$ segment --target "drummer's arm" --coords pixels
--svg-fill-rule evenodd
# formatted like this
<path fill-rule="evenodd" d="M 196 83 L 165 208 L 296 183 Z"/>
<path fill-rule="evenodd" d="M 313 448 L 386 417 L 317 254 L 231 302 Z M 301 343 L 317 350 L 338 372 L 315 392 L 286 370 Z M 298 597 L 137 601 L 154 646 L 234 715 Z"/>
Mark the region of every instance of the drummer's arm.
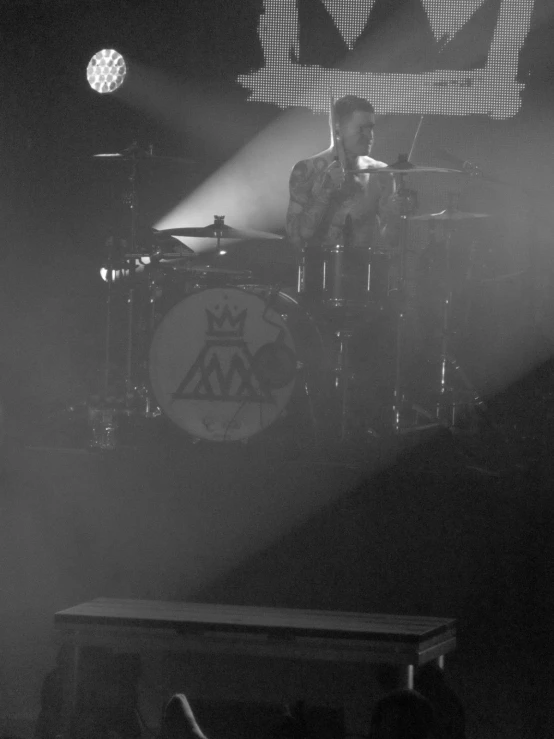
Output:
<path fill-rule="evenodd" d="M 286 226 L 287 233 L 291 242 L 298 250 L 302 250 L 306 243 L 313 237 L 329 206 L 330 200 L 335 188 L 334 184 L 326 176 L 326 170 L 319 171 L 316 167 L 303 160 L 293 167 L 289 183 L 289 204 L 287 213 Z"/>

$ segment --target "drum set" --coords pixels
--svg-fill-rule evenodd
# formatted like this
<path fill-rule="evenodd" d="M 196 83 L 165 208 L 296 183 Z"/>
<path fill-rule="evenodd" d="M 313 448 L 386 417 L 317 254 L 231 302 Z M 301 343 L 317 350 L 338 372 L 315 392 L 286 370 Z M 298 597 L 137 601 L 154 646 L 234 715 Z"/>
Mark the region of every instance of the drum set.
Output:
<path fill-rule="evenodd" d="M 407 177 L 459 171 L 410 165 L 405 158 L 378 173 L 396 177 L 400 225 L 398 243 L 386 250 L 348 248 L 347 244 L 307 248 L 297 256 L 284 238 L 273 233 L 233 228 L 219 215 L 208 225 L 148 231 L 146 246 L 138 246 L 136 200 L 133 191 L 126 200 L 132 213 L 129 239 L 108 240 L 109 251 L 102 273 L 105 283 L 105 342 L 102 389 L 87 405 L 91 448 L 111 451 L 122 444 L 121 428 L 139 421 L 147 426 L 160 418 L 182 434 L 183 440 L 214 445 L 244 443 L 276 433 L 297 435 L 302 443 L 363 447 L 376 441 L 441 427 L 453 429 L 465 424 L 484 404 L 456 359 L 451 345 L 453 288 L 451 269 L 452 236 L 458 223 L 484 218 L 487 214 L 460 212 L 452 195 L 443 211 L 417 215 L 417 193 L 406 185 Z M 429 362 L 414 351 L 413 313 L 408 295 L 409 224 L 412 220 L 442 227 L 438 346 L 431 370 L 425 365 L 426 388 L 413 385 L 414 365 Z M 265 259 L 263 279 L 255 255 L 269 250 L 286 269 L 274 269 Z M 210 249 L 197 253 L 185 244 L 188 239 L 205 239 Z M 132 164 L 130 183 L 134 189 L 137 149 L 121 157 Z M 237 256 L 246 246 L 253 257 L 241 263 Z"/>

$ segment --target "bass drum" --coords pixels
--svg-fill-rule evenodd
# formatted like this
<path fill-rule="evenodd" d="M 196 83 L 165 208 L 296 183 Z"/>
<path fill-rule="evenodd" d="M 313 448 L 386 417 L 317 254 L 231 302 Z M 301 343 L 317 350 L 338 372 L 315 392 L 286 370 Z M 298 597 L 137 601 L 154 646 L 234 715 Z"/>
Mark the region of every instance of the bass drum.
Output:
<path fill-rule="evenodd" d="M 259 286 L 215 287 L 201 290 L 186 297 L 169 310 L 156 329 L 150 349 L 149 370 L 152 389 L 160 407 L 167 417 L 194 438 L 214 442 L 244 441 L 266 429 L 286 414 L 295 389 L 306 388 L 307 356 L 318 341 L 311 323 L 294 298 L 282 292 Z"/>

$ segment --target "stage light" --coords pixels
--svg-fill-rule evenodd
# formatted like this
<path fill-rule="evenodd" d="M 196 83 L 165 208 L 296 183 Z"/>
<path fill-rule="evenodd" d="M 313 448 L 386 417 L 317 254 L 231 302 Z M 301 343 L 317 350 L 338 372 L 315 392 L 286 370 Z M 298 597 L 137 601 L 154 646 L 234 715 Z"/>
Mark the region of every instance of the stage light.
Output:
<path fill-rule="evenodd" d="M 113 49 L 104 49 L 94 54 L 89 63 L 87 69 L 87 77 L 90 87 L 101 94 L 115 92 L 123 83 L 127 73 L 127 68 L 123 56 Z"/>

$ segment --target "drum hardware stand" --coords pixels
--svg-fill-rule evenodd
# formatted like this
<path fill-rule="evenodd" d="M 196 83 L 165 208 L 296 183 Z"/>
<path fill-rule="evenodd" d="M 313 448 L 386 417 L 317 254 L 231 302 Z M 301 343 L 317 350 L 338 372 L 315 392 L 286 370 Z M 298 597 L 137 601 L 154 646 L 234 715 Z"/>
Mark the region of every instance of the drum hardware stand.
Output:
<path fill-rule="evenodd" d="M 403 416 L 406 408 L 420 416 L 414 406 L 409 404 L 405 396 L 403 374 L 405 351 L 405 337 L 407 302 L 406 269 L 406 258 L 408 251 L 408 217 L 414 213 L 418 206 L 418 200 L 417 191 L 406 187 L 404 178 L 405 173 L 398 174 L 400 182 L 397 190 L 400 206 L 400 214 L 399 249 L 400 261 L 397 293 L 398 297 L 398 305 L 396 309 L 396 330 L 395 353 L 394 380 L 392 404 L 392 429 L 394 433 L 399 435 L 419 431 L 423 428 L 416 417 L 416 424 L 406 427 L 403 421 Z M 400 155 L 398 161 L 407 161 L 407 157 Z M 425 424 L 425 429 L 430 424 Z"/>
<path fill-rule="evenodd" d="M 114 238 L 110 235 L 106 240 L 107 253 L 106 266 L 106 277 L 107 285 L 105 305 L 106 313 L 103 376 L 103 387 L 99 403 L 94 404 L 89 400 L 86 405 L 87 419 L 90 426 L 91 436 L 89 443 L 90 448 L 96 450 L 111 450 L 116 449 L 117 411 L 113 404 L 109 402 L 110 392 L 111 366 L 112 316 L 113 280 L 115 265 L 120 266 L 120 260 L 114 259 Z"/>
<path fill-rule="evenodd" d="M 328 250 L 333 257 L 329 262 L 330 275 L 327 271 L 327 262 L 323 261 L 323 276 L 322 292 L 324 303 L 334 312 L 338 311 L 341 324 L 340 328 L 334 332 L 334 337 L 338 345 L 336 351 L 336 360 L 333 373 L 334 389 L 339 405 L 339 444 L 345 444 L 349 439 L 348 421 L 350 406 L 351 375 L 350 358 L 350 344 L 354 331 L 347 314 L 341 314 L 346 305 L 346 298 L 342 281 L 346 248 L 352 248 L 352 215 L 347 214 L 344 221 L 342 241 L 336 244 Z"/>
<path fill-rule="evenodd" d="M 322 441 L 321 434 L 320 423 L 317 418 L 310 388 L 310 381 L 307 376 L 307 371 L 306 364 L 303 362 L 301 368 L 303 377 L 302 381 L 303 385 L 303 389 L 308 405 L 310 418 L 310 422 L 313 434 L 313 443 L 317 444 Z M 304 296 L 307 288 L 306 280 L 307 258 L 305 246 L 301 252 L 298 262 L 297 275 L 297 283 L 296 288 L 298 296 Z M 317 322 L 306 305 L 304 307 L 307 316 L 310 322 L 316 329 L 321 339 L 321 336 Z"/>
<path fill-rule="evenodd" d="M 124 381 L 124 410 L 120 409 L 113 401 L 109 402 L 110 394 L 111 364 L 113 273 L 115 266 L 120 266 L 121 260 L 114 256 L 114 238 L 110 235 L 105 243 L 108 248 L 105 344 L 105 352 L 103 378 L 103 389 L 100 407 L 95 407 L 88 403 L 88 418 L 91 429 L 91 437 L 90 445 L 91 449 L 111 451 L 117 448 L 117 440 L 118 416 L 122 413 L 129 415 L 132 411 L 132 403 L 135 393 L 133 385 L 134 335 L 135 325 L 135 281 L 136 265 L 133 259 L 124 262 L 124 269 L 129 271 L 129 288 L 127 296 L 127 327 Z M 128 178 L 129 188 L 123 196 L 123 202 L 128 206 L 130 213 L 129 231 L 130 243 L 125 239 L 121 239 L 120 246 L 122 254 L 136 253 L 137 213 L 138 200 L 136 186 L 137 164 L 136 156 L 130 156 L 131 170 Z M 131 154 L 139 149 L 135 141 L 126 151 Z"/>
<path fill-rule="evenodd" d="M 223 235 L 224 222 L 225 216 L 220 216 L 214 215 L 214 228 L 216 236 L 216 242 L 217 254 L 219 254 L 221 250 L 221 239 Z"/>
<path fill-rule="evenodd" d="M 449 351 L 449 343 L 451 327 L 451 309 L 453 297 L 451 266 L 451 248 L 453 229 L 450 225 L 446 231 L 446 237 L 444 241 L 445 261 L 445 273 L 446 277 L 445 292 L 442 304 L 441 331 L 440 368 L 438 398 L 436 404 L 436 418 L 449 427 L 454 425 L 455 419 L 456 400 L 452 389 L 447 382 L 447 370 L 450 365 L 456 370 L 461 369 Z"/>
<path fill-rule="evenodd" d="M 339 409 L 340 425 L 339 442 L 343 443 L 347 441 L 348 430 L 347 425 L 349 407 L 350 373 L 350 361 L 349 344 L 353 334 L 352 330 L 348 325 L 336 331 L 335 336 L 338 342 L 337 359 L 334 371 L 335 388 L 339 395 L 340 411 Z"/>
<path fill-rule="evenodd" d="M 152 392 L 146 381 L 135 383 L 132 377 L 132 371 L 134 355 L 133 348 L 133 338 L 134 334 L 132 296 L 129 295 L 129 314 L 128 319 L 129 327 L 127 365 L 126 401 L 127 405 L 126 411 L 127 415 L 137 415 L 143 418 L 150 419 L 158 417 L 163 413 L 154 399 Z M 156 279 L 156 271 L 161 253 L 154 252 L 150 256 L 150 263 L 145 266 L 145 271 L 148 276 L 148 310 L 147 325 L 148 347 L 151 344 L 156 326 L 157 320 L 157 305 L 159 285 Z M 141 361 L 146 362 L 144 356 Z M 135 291 L 132 285 L 131 290 Z"/>
<path fill-rule="evenodd" d="M 302 374 L 302 389 L 307 402 L 310 424 L 313 437 L 313 443 L 317 443 L 319 436 L 319 432 L 318 423 L 313 403 L 306 363 L 297 359 L 296 366 L 297 372 Z M 268 286 L 267 293 L 263 296 L 266 303 L 266 309 L 273 308 L 277 311 L 277 306 L 274 304 L 281 291 L 281 286 L 279 283 Z M 305 264 L 299 265 L 298 274 L 298 284 L 301 288 L 304 284 L 304 273 L 303 268 Z M 306 314 L 312 324 L 317 324 L 307 310 Z M 286 322 L 286 316 L 282 315 L 283 320 Z"/>
<path fill-rule="evenodd" d="M 137 268 L 136 259 L 132 258 L 128 260 L 129 268 L 127 302 L 127 337 L 124 384 L 125 392 L 125 414 L 130 415 L 137 413 L 137 398 L 142 406 L 139 414 L 147 418 L 156 417 L 162 413 L 152 400 L 150 391 L 145 383 L 136 384 L 133 370 L 135 359 L 136 289 L 136 276 Z M 137 142 L 133 142 L 125 151 L 129 156 L 131 167 L 128 179 L 129 187 L 124 196 L 124 201 L 129 207 L 129 242 L 123 239 L 125 253 L 136 254 L 138 250 L 137 237 L 137 230 L 139 215 L 139 203 L 137 189 L 137 171 L 138 157 L 141 152 Z M 152 301 L 152 284 L 149 278 L 150 301 L 152 305 L 149 326 L 152 332 L 155 312 L 155 297 Z M 157 263 L 155 253 L 151 258 L 150 264 Z"/>
<path fill-rule="evenodd" d="M 484 409 L 484 402 L 470 381 L 450 349 L 451 327 L 451 316 L 453 297 L 452 254 L 452 238 L 454 230 L 453 222 L 446 221 L 444 245 L 444 257 L 445 261 L 444 270 L 445 277 L 444 296 L 442 303 L 441 336 L 438 396 L 435 407 L 435 415 L 437 420 L 447 428 L 456 428 L 459 424 L 459 413 L 460 407 L 470 405 Z M 449 382 L 449 368 L 461 381 L 465 390 L 455 390 Z M 448 203 L 447 210 L 454 212 L 456 208 L 455 198 L 457 194 L 450 192 L 448 196 Z"/>
<path fill-rule="evenodd" d="M 125 379 L 125 404 L 127 411 L 131 410 L 132 402 L 134 395 L 133 375 L 135 304 L 135 292 L 136 264 L 135 260 L 130 260 L 129 267 L 129 287 L 127 299 L 127 349 Z M 129 177 L 129 188 L 125 198 L 129 208 L 130 217 L 129 224 L 129 243 L 125 245 L 129 252 L 134 254 L 137 250 L 137 236 L 138 200 L 136 179 L 137 175 L 137 160 L 136 155 L 140 149 L 136 141 L 131 144 L 127 151 L 134 155 L 130 157 L 131 165 Z"/>
<path fill-rule="evenodd" d="M 297 294 L 300 296 L 304 295 L 306 290 L 306 250 L 304 247 L 301 252 L 300 257 L 298 264 L 297 277 L 297 286 L 296 284 Z"/>
<path fill-rule="evenodd" d="M 302 374 L 302 384 L 304 395 L 305 395 L 308 407 L 310 422 L 313 438 L 313 443 L 317 443 L 319 436 L 319 430 L 318 423 L 315 412 L 312 397 L 310 390 L 310 384 L 306 374 L 306 368 L 304 364 L 300 367 Z"/>
<path fill-rule="evenodd" d="M 106 240 L 106 245 L 108 248 L 108 254 L 106 262 L 107 275 L 106 310 L 105 341 L 104 363 L 103 382 L 103 397 L 107 399 L 109 391 L 110 373 L 111 351 L 112 308 L 113 278 L 114 261 L 113 258 L 113 235 Z"/>

